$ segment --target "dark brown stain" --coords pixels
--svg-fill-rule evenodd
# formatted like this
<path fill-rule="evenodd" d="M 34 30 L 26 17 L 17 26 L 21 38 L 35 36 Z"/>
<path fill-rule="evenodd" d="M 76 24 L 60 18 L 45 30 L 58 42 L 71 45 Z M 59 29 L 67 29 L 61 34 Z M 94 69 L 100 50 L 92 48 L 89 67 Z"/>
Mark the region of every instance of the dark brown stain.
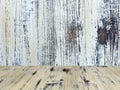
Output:
<path fill-rule="evenodd" d="M 90 81 L 88 80 L 84 77 L 83 76 L 83 81 L 86 82 L 84 83 L 88 85 Z"/>
<path fill-rule="evenodd" d="M 34 76 L 37 72 L 38 71 L 35 71 L 31 74 Z"/>
<path fill-rule="evenodd" d="M 64 79 L 60 79 L 60 81 L 64 81 Z"/>
<path fill-rule="evenodd" d="M 49 90 L 51 86 L 52 87 L 56 85 L 59 85 L 59 87 L 62 87 L 63 81 L 56 81 L 58 82 L 53 82 L 47 83 L 43 89 L 43 90 L 47 90 L 49 87 Z"/>
<path fill-rule="evenodd" d="M 50 70 L 51 72 L 54 71 L 54 67 L 51 67 Z"/>
<path fill-rule="evenodd" d="M 1 83 L 5 80 L 2 79 L 0 79 L 0 83 Z"/>
<path fill-rule="evenodd" d="M 98 32 L 97 30 L 98 36 L 98 41 L 97 45 L 96 50 L 99 51 L 99 45 L 104 45 L 104 54 L 106 55 L 107 54 L 106 51 L 106 47 L 109 43 L 110 49 L 110 55 L 111 59 L 110 63 L 116 65 L 117 65 L 117 64 L 116 60 L 115 62 L 113 62 L 114 58 L 112 57 L 114 57 L 114 53 L 115 51 L 114 50 L 118 51 L 118 47 L 119 37 L 118 22 L 118 18 L 117 17 L 113 15 L 112 17 L 112 14 L 110 18 L 103 18 L 102 21 L 103 26 L 98 26 Z M 100 58 L 99 54 L 97 54 L 96 63 L 98 66 L 100 63 L 99 58 Z M 104 65 L 106 65 L 106 62 L 104 62 Z"/>
<path fill-rule="evenodd" d="M 35 86 L 35 90 L 36 90 L 41 81 L 41 79 L 39 80 L 38 81 Z"/>
<path fill-rule="evenodd" d="M 114 84 L 115 84 L 115 82 L 111 80 L 111 83 Z"/>
<path fill-rule="evenodd" d="M 105 18 L 102 20 L 103 26 L 104 27 L 99 27 L 98 25 L 98 32 L 97 30 L 98 36 L 98 42 L 103 45 L 106 45 L 108 40 L 109 42 L 110 40 L 110 47 L 111 45 L 113 49 L 115 45 L 117 41 L 116 41 L 118 37 L 118 25 L 117 18 L 116 17 L 112 17 L 110 18 Z"/>
<path fill-rule="evenodd" d="M 85 68 L 86 67 L 83 67 L 83 71 L 86 73 L 87 72 Z"/>
<path fill-rule="evenodd" d="M 67 43 L 69 43 L 74 42 L 74 41 L 76 38 L 77 28 L 76 27 L 67 31 L 67 35 L 66 39 Z"/>
<path fill-rule="evenodd" d="M 67 73 L 71 70 L 69 68 L 64 68 L 62 71 Z"/>
<path fill-rule="evenodd" d="M 82 31 L 82 27 L 80 23 L 79 25 L 78 22 L 76 25 L 76 20 L 73 20 L 71 23 L 70 28 L 69 26 L 67 31 L 66 38 L 66 42 L 69 43 L 74 42 L 74 44 L 76 40 L 75 40 L 78 36 L 79 38 L 79 31 Z M 79 46 L 79 50 L 80 52 L 80 48 Z"/>
<path fill-rule="evenodd" d="M 77 19 L 75 20 L 73 20 L 70 25 L 67 26 L 67 30 L 65 34 L 66 34 L 65 37 L 66 52 L 66 56 L 69 57 L 69 55 L 73 54 L 71 53 L 76 53 L 81 52 L 81 43 L 78 43 L 77 39 L 82 37 L 83 35 L 83 29 L 81 24 L 79 23 L 77 23 Z"/>
<path fill-rule="evenodd" d="M 104 28 L 98 27 L 98 42 L 103 45 L 106 45 L 107 43 L 107 32 L 106 28 Z"/>

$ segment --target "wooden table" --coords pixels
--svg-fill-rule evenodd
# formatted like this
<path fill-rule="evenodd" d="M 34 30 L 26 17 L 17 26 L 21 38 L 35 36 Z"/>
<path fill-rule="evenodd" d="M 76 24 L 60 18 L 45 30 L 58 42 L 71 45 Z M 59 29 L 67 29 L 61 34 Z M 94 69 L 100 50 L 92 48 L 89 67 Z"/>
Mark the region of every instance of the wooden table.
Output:
<path fill-rule="evenodd" d="M 0 90 L 120 90 L 120 67 L 104 67 L 106 66 L 100 67 L 61 67 L 43 66 L 33 66 L 25 67 L 15 66 L 9 67 L 1 66 L 0 69 Z"/>

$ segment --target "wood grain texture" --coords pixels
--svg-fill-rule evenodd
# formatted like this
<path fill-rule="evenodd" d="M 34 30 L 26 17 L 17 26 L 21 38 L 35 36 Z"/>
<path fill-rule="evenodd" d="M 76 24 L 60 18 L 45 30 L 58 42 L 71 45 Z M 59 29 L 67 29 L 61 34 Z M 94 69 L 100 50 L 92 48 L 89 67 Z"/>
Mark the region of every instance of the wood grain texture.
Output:
<path fill-rule="evenodd" d="M 119 66 L 120 64 L 120 7 L 120 0 L 64 0 L 0 0 L 0 57 L 0 65 L 63 65 L 81 65 L 85 66 L 89 65 L 93 66 L 102 65 L 106 65 Z"/>
<path fill-rule="evenodd" d="M 120 67 L 82 67 L 52 67 L 46 66 L 42 67 L 36 66 L 38 67 L 20 67 L 16 66 L 18 67 L 0 67 L 0 90 L 119 90 L 120 88 Z"/>

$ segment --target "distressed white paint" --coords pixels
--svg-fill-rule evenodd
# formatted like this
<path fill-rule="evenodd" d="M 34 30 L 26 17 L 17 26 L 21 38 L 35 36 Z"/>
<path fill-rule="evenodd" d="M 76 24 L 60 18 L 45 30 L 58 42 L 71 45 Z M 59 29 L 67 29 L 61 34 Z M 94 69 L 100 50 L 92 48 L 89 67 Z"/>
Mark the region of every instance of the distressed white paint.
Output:
<path fill-rule="evenodd" d="M 67 0 L 0 0 L 0 34 L 2 34 L 0 38 L 0 54 L 2 51 L 2 57 L 0 57 L 0 64 L 3 65 L 79 65 L 98 65 L 96 60 L 99 54 L 99 65 L 113 65 L 114 61 L 115 63 L 116 61 L 118 66 L 120 63 L 120 47 L 119 45 L 118 50 L 113 50 L 114 54 L 113 55 L 113 59 L 111 59 L 110 48 L 109 40 L 107 43 L 107 46 L 102 45 L 98 45 L 97 40 L 97 32 L 98 26 L 103 26 L 101 19 L 105 17 L 109 17 L 110 15 L 109 10 L 110 12 L 110 6 L 111 5 L 113 10 L 117 13 L 119 13 L 120 7 L 119 8 L 120 1 L 118 0 L 112 0 L 116 2 L 115 4 L 111 4 L 110 3 L 110 0 L 106 3 L 102 0 Z M 73 35 L 71 40 L 67 41 L 66 38 L 70 39 L 70 35 L 69 34 L 70 30 L 75 30 L 76 27 L 76 37 Z M 118 22 L 119 30 L 120 28 L 120 19 Z M 78 26 L 80 26 L 83 28 L 78 30 Z M 99 50 L 96 49 L 97 46 Z M 113 63 L 110 62 L 113 60 Z M 119 38 L 119 42 L 120 44 L 120 40 Z"/>
<path fill-rule="evenodd" d="M 2 39 L 1 41 L 2 36 L 1 38 L 2 32 L 2 20 L 1 22 L 2 17 L 1 16 L 2 16 L 0 12 L 0 64 L 1 66 L 2 62 Z M 0 1 L 0 11 L 1 13 L 2 11 L 2 7 L 1 0 Z"/>

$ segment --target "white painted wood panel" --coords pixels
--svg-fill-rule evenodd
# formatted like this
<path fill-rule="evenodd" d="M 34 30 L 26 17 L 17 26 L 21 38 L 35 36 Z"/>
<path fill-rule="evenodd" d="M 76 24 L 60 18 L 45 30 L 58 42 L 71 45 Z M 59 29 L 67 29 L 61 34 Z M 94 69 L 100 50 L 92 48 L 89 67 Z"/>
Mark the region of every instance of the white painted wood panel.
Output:
<path fill-rule="evenodd" d="M 120 38 L 119 40 L 120 34 L 120 11 L 119 13 L 120 7 L 119 8 L 120 0 L 0 0 L 0 57 L 0 64 L 3 65 L 84 65 L 82 66 L 91 65 L 96 65 L 120 65 Z"/>

